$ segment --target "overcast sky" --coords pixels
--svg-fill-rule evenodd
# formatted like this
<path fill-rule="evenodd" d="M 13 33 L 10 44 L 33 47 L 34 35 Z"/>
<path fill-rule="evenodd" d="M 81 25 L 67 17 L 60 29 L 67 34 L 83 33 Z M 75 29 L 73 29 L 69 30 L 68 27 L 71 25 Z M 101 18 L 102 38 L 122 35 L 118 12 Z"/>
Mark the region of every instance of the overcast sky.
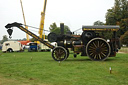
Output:
<path fill-rule="evenodd" d="M 98 20 L 105 22 L 105 16 L 108 8 L 109 10 L 113 5 L 114 7 L 114 0 L 47 0 L 46 14 L 45 19 L 45 24 L 44 29 L 49 30 L 49 26 L 54 22 L 56 22 L 59 27 L 59 23 L 64 23 L 70 27 L 71 31 L 78 30 L 76 29 L 82 28 L 82 25 L 93 25 L 94 22 Z M 0 5 L 0 41 L 3 37 L 3 35 L 8 35 L 4 26 L 9 23 L 17 22 L 22 23 L 24 23 L 23 20 L 22 12 L 20 2 L 20 0 L 1 0 Z M 24 11 L 27 25 L 33 26 L 35 27 L 39 27 L 40 24 L 41 12 L 43 10 L 43 6 L 44 0 L 22 0 L 23 4 Z M 21 39 L 26 38 L 26 34 L 17 28 L 14 28 L 14 33 L 13 31 L 12 39 Z M 34 31 L 35 34 L 39 35 L 38 32 L 36 32 Z M 30 27 L 29 29 L 31 29 Z M 36 31 L 38 31 L 37 29 Z"/>

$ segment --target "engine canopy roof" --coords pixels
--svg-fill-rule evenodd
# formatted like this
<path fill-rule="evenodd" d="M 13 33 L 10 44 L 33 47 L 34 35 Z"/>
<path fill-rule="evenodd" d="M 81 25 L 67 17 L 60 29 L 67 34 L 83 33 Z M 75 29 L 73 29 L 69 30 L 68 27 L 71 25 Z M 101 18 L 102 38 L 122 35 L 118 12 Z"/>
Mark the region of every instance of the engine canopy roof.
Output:
<path fill-rule="evenodd" d="M 96 25 L 92 26 L 82 26 L 82 30 L 85 31 L 118 31 L 120 27 L 119 26 L 107 25 Z"/>

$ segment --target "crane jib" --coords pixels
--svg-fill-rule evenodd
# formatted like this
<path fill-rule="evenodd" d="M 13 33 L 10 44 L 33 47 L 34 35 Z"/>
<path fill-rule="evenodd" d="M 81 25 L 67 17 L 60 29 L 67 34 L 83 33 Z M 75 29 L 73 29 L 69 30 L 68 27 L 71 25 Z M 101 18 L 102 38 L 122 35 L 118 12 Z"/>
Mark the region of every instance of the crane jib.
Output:
<path fill-rule="evenodd" d="M 8 30 L 12 27 L 17 27 L 26 33 L 31 36 L 45 45 L 52 49 L 55 47 L 46 41 L 42 39 L 33 33 L 26 29 L 22 26 L 21 25 L 23 24 L 18 23 L 14 22 L 16 23 L 8 24 L 5 26 Z"/>

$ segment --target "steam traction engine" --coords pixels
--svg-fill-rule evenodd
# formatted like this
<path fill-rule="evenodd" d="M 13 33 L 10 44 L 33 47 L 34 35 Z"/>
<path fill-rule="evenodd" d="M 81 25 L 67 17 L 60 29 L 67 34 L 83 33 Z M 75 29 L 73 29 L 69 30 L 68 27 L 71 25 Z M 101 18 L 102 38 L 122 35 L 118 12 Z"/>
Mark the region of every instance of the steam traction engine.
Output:
<path fill-rule="evenodd" d="M 61 29 L 61 33 L 62 34 L 58 35 L 54 33 L 50 33 L 48 36 L 48 40 L 51 42 L 57 42 L 58 47 L 54 48 L 52 52 L 52 56 L 54 60 L 58 61 L 67 59 L 69 55 L 69 51 L 68 48 L 71 48 L 74 52 L 74 56 L 75 58 L 77 54 L 81 54 L 81 56 L 87 56 L 91 58 L 89 59 L 96 61 L 100 61 L 104 60 L 108 57 L 116 56 L 116 51 L 117 53 L 120 48 L 120 42 L 119 38 L 116 37 L 116 33 L 119 29 L 119 26 L 84 26 L 82 27 L 83 33 L 80 35 L 73 35 L 71 32 L 67 34 L 64 34 L 64 24 L 62 24 L 60 25 Z M 107 41 L 107 40 L 102 37 L 104 36 L 100 36 L 100 33 L 98 32 L 102 32 L 104 31 L 112 31 L 113 33 L 113 37 Z M 60 59 L 60 56 L 63 56 L 63 58 L 61 57 Z"/>
<path fill-rule="evenodd" d="M 80 35 L 75 35 L 70 32 L 66 34 L 64 34 L 64 25 L 62 22 L 60 25 L 61 31 L 62 32 L 58 35 L 54 33 L 50 33 L 48 36 L 48 40 L 51 42 L 57 42 L 57 47 L 56 47 L 52 45 L 46 41 L 41 39 L 41 38 L 37 36 L 33 33 L 23 27 L 23 24 L 14 22 L 16 23 L 7 24 L 5 27 L 9 30 L 7 30 L 10 36 L 11 36 L 12 32 L 12 27 L 17 27 L 34 38 L 50 48 L 53 49 L 52 52 L 52 56 L 54 60 L 58 61 L 62 61 L 67 59 L 69 55 L 69 51 L 68 48 L 71 48 L 74 52 L 74 56 L 75 58 L 77 54 L 81 54 L 81 56 L 89 56 L 91 60 L 98 61 L 102 61 L 108 58 L 109 57 L 116 56 L 116 51 L 117 53 L 119 48 L 120 50 L 120 42 L 119 38 L 116 37 L 116 33 L 119 29 L 119 26 L 84 26 L 82 27 L 83 33 Z M 107 41 L 103 36 L 100 36 L 100 33 L 98 33 L 103 31 L 112 31 L 113 33 L 113 37 Z"/>

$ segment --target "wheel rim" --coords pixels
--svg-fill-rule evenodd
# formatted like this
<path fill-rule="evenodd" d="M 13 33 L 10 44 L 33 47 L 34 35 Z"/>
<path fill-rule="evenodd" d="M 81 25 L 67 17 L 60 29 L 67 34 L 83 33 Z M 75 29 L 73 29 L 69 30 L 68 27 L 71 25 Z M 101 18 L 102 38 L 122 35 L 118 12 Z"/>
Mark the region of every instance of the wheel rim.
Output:
<path fill-rule="evenodd" d="M 55 61 L 62 61 L 66 59 L 67 57 L 67 52 L 65 48 L 59 46 L 59 47 L 54 48 L 52 52 L 52 56 Z"/>
<path fill-rule="evenodd" d="M 107 41 L 101 38 L 95 38 L 93 39 L 92 40 L 88 42 L 86 49 L 86 52 L 88 56 L 89 56 L 91 60 L 100 61 L 105 60 L 110 54 L 110 45 L 106 42 Z"/>

